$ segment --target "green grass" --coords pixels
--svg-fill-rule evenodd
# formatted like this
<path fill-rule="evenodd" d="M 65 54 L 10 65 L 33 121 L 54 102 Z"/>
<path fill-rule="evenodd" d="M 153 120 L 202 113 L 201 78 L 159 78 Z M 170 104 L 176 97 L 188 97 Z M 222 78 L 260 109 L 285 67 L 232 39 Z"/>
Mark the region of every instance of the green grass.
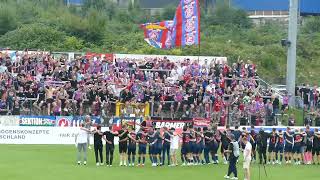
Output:
<path fill-rule="evenodd" d="M 0 180 L 58 180 L 87 179 L 115 179 L 120 180 L 124 179 L 133 180 L 139 179 L 164 180 L 174 179 L 175 180 L 189 180 L 212 179 L 223 179 L 227 169 L 227 165 L 215 165 L 171 168 L 167 167 L 162 167 L 152 168 L 148 162 L 145 168 L 135 167 L 118 167 L 118 151 L 115 152 L 116 159 L 113 167 L 96 167 L 94 161 L 94 155 L 93 150 L 88 151 L 89 158 L 87 166 L 77 166 L 75 162 L 76 154 L 76 150 L 74 146 L 55 145 L 0 145 Z M 261 169 L 261 179 L 264 180 L 270 179 L 275 180 L 320 180 L 319 172 L 320 166 L 295 166 L 291 165 L 273 166 L 266 166 L 268 177 L 265 177 L 263 169 Z M 252 180 L 259 180 L 259 170 L 258 165 L 253 165 L 252 170 Z M 238 165 L 239 179 L 243 179 L 241 161 Z"/>

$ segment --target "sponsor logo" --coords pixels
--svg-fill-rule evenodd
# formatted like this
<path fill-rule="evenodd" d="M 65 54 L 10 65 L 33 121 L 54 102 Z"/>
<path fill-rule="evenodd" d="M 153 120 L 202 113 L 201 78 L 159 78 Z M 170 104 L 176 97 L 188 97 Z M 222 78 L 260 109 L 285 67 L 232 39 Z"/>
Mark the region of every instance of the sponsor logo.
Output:
<path fill-rule="evenodd" d="M 54 126 L 55 124 L 55 120 L 46 118 L 38 117 L 22 117 L 20 120 L 19 124 L 22 126 Z"/>
<path fill-rule="evenodd" d="M 166 127 L 170 129 L 170 128 L 181 129 L 187 124 L 183 122 L 156 122 L 155 124 L 155 128 L 161 128 Z"/>
<path fill-rule="evenodd" d="M 59 118 L 58 125 L 60 127 L 68 127 L 70 123 L 68 119 L 62 118 L 60 120 Z"/>

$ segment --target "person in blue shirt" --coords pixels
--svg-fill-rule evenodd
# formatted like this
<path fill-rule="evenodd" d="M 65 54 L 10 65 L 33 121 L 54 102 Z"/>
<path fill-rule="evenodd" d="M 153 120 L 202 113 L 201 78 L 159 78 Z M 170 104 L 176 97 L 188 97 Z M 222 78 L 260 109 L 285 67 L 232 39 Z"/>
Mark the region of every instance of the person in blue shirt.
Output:
<path fill-rule="evenodd" d="M 146 152 L 147 142 L 148 144 L 147 138 L 147 134 L 142 130 L 144 129 L 140 129 L 140 130 L 137 135 L 137 142 L 139 147 L 138 154 L 139 155 L 138 160 L 138 166 L 144 166 L 145 162 Z"/>
<path fill-rule="evenodd" d="M 128 138 L 128 165 L 130 166 L 134 166 L 135 161 L 136 149 L 136 143 L 137 141 L 136 134 L 133 128 L 131 128 L 129 129 Z"/>
<path fill-rule="evenodd" d="M 269 135 L 269 140 L 268 155 L 268 164 L 275 164 L 275 159 L 276 145 L 278 138 L 278 134 L 277 136 L 276 130 L 277 129 L 273 128 L 271 133 Z"/>
<path fill-rule="evenodd" d="M 191 127 L 190 128 L 190 153 L 189 157 L 191 162 L 189 163 L 194 164 L 192 163 L 197 162 L 197 157 L 196 159 L 197 154 L 196 143 L 196 134 L 195 130 Z"/>
<path fill-rule="evenodd" d="M 280 131 L 279 129 L 278 137 L 276 145 L 276 163 L 281 164 L 282 164 L 283 157 L 284 147 L 284 134 L 281 129 Z M 280 153 L 280 160 L 279 162 L 278 156 Z"/>
<path fill-rule="evenodd" d="M 152 126 L 149 130 L 148 135 L 147 133 L 148 138 L 149 150 L 149 155 L 152 165 L 152 166 L 156 166 L 157 161 L 156 154 L 156 146 L 157 138 L 155 138 L 155 136 L 156 132 L 154 130 Z"/>
<path fill-rule="evenodd" d="M 296 129 L 294 135 L 293 134 L 294 139 L 293 154 L 295 155 L 293 155 L 295 163 L 295 165 L 300 165 L 301 163 L 300 159 L 301 160 L 302 160 L 301 155 L 302 151 L 301 150 L 303 138 L 303 135 L 299 132 L 300 131 Z"/>
<path fill-rule="evenodd" d="M 187 164 L 190 164 L 190 160 L 188 154 L 189 156 L 190 150 L 190 133 L 187 126 L 186 125 L 183 129 L 182 137 L 182 141 L 181 154 L 182 166 L 185 166 L 187 161 Z"/>
<path fill-rule="evenodd" d="M 160 129 L 157 129 L 155 135 L 156 142 L 155 145 L 155 159 L 157 166 L 161 165 L 161 154 L 163 146 L 163 137 L 160 132 Z"/>

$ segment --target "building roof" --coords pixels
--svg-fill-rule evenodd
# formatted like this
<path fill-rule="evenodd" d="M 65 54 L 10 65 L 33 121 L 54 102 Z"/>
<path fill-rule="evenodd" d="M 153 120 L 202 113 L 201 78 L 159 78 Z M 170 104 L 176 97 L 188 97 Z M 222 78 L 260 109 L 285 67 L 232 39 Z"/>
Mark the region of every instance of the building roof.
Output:
<path fill-rule="evenodd" d="M 289 9 L 289 0 L 232 0 L 232 4 L 236 7 L 238 7 L 247 11 L 288 11 Z M 301 14 L 320 14 L 320 0 L 300 0 L 300 10 Z"/>

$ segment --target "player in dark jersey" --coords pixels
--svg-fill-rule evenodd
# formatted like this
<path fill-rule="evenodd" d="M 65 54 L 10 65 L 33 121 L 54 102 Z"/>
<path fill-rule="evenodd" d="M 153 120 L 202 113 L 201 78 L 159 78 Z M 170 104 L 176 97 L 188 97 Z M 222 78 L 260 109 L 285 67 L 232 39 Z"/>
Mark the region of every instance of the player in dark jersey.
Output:
<path fill-rule="evenodd" d="M 231 131 L 228 125 L 226 128 L 226 130 L 220 131 L 221 141 L 221 152 L 224 162 L 224 164 L 228 164 L 228 154 L 224 152 L 227 150 L 228 150 L 229 145 L 231 141 L 230 140 L 229 138 L 231 134 Z"/>
<path fill-rule="evenodd" d="M 210 129 L 206 127 L 204 127 L 204 139 L 205 143 L 204 154 L 205 162 L 206 164 L 210 164 L 209 154 L 212 150 L 213 146 L 212 147 L 212 142 L 214 137 L 213 137 L 214 135 L 212 131 L 210 131 Z"/>
<path fill-rule="evenodd" d="M 320 164 L 320 133 L 318 129 L 317 128 L 314 130 L 313 139 L 312 137 L 313 141 L 312 153 L 313 155 L 313 163 L 316 164 L 316 160 L 319 166 Z"/>
<path fill-rule="evenodd" d="M 306 141 L 306 150 L 305 154 L 306 164 L 312 164 L 312 138 L 314 133 L 310 130 L 310 126 L 306 126 L 306 128 L 305 132 L 306 136 L 305 139 L 306 137 L 305 143 Z"/>
<path fill-rule="evenodd" d="M 196 150 L 196 158 L 195 163 L 196 165 L 200 165 L 202 162 L 201 154 L 202 154 L 204 146 L 203 135 L 201 131 L 201 128 L 200 127 L 196 129 L 195 134 L 196 140 L 195 144 Z"/>
<path fill-rule="evenodd" d="M 136 134 L 133 128 L 129 128 L 128 139 L 128 165 L 130 166 L 134 166 L 135 161 L 136 149 L 136 145 L 137 139 Z"/>
<path fill-rule="evenodd" d="M 112 126 L 110 126 L 109 129 L 110 130 L 103 133 L 103 138 L 106 142 L 106 165 L 108 166 L 112 166 L 113 161 L 114 147 L 114 138 L 117 134 L 118 136 L 118 132 L 114 132 L 112 129 Z"/>
<path fill-rule="evenodd" d="M 126 126 L 127 125 L 123 125 L 121 130 L 118 132 L 119 140 L 119 145 L 120 161 L 120 166 L 127 166 L 126 163 L 127 159 L 126 158 L 127 154 L 128 138 L 128 130 Z"/>
<path fill-rule="evenodd" d="M 192 165 L 197 161 L 196 154 L 197 156 L 196 141 L 196 132 L 191 126 L 190 129 L 190 150 L 189 157 L 191 165 Z"/>
<path fill-rule="evenodd" d="M 155 152 L 156 156 L 155 158 L 157 166 L 161 166 L 162 165 L 161 158 L 162 160 L 161 154 L 163 146 L 163 136 L 161 134 L 160 129 L 157 129 L 155 135 L 156 140 L 157 138 L 155 145 Z"/>
<path fill-rule="evenodd" d="M 286 132 L 284 134 L 285 144 L 285 148 L 284 150 L 285 154 L 285 158 L 286 164 L 291 163 L 291 159 L 294 157 L 292 157 L 293 149 L 294 139 L 292 133 L 289 131 L 291 130 L 290 127 L 287 127 Z"/>
<path fill-rule="evenodd" d="M 220 133 L 217 128 L 217 125 L 214 125 L 213 130 L 214 137 L 213 140 L 213 145 L 212 156 L 213 162 L 214 164 L 218 164 L 219 163 L 218 156 L 218 152 L 221 141 L 221 137 Z"/>
<path fill-rule="evenodd" d="M 190 132 L 187 126 L 186 125 L 183 129 L 182 137 L 182 141 L 181 154 L 182 166 L 185 166 L 187 163 L 189 166 L 190 162 L 189 156 L 190 150 Z"/>
<path fill-rule="evenodd" d="M 149 151 L 149 156 L 153 167 L 157 166 L 156 150 L 156 146 L 157 138 L 155 138 L 155 136 L 156 132 L 154 130 L 152 126 L 149 130 L 148 135 L 147 133 L 148 137 Z"/>
<path fill-rule="evenodd" d="M 252 147 L 252 148 L 253 161 L 256 161 L 256 148 L 257 146 L 256 139 L 257 141 L 256 137 L 257 139 L 257 134 L 255 130 L 255 127 L 253 126 L 251 126 L 251 129 L 249 135 L 249 142 L 251 143 Z"/>
<path fill-rule="evenodd" d="M 294 152 L 294 160 L 296 165 L 300 165 L 301 163 L 301 150 L 303 137 L 301 133 L 300 134 L 299 130 L 295 130 L 294 139 L 293 154 Z"/>
<path fill-rule="evenodd" d="M 271 162 L 274 166 L 275 162 L 275 159 L 276 145 L 278 137 L 275 127 L 274 129 L 273 127 L 272 131 L 269 136 L 269 140 L 268 155 L 268 163 L 266 164 L 271 164 Z M 272 163 L 271 161 L 272 159 Z"/>
<path fill-rule="evenodd" d="M 164 127 L 163 141 L 162 156 L 162 165 L 166 164 L 165 163 L 165 158 L 167 154 L 168 162 L 168 167 L 170 164 L 170 146 L 171 140 L 170 142 L 171 137 L 173 134 L 169 131 L 167 127 Z"/>
<path fill-rule="evenodd" d="M 283 130 L 279 130 L 277 141 L 276 146 L 276 163 L 281 165 L 282 163 L 283 158 L 284 146 L 284 135 L 282 131 Z M 278 159 L 278 155 L 280 155 L 280 160 Z"/>
<path fill-rule="evenodd" d="M 94 137 L 94 149 L 95 153 L 96 163 L 97 166 L 102 165 L 103 165 L 103 157 L 102 153 L 103 147 L 102 139 L 103 133 L 101 131 L 101 126 L 99 125 L 95 128 L 97 129 L 93 131 Z M 99 155 L 100 157 L 100 162 L 99 159 Z"/>
<path fill-rule="evenodd" d="M 141 128 L 138 133 L 137 136 L 137 140 L 139 148 L 138 153 L 139 157 L 138 158 L 138 166 L 144 166 L 145 162 L 146 154 L 147 142 L 148 144 L 147 139 L 147 135 L 142 128 Z"/>

